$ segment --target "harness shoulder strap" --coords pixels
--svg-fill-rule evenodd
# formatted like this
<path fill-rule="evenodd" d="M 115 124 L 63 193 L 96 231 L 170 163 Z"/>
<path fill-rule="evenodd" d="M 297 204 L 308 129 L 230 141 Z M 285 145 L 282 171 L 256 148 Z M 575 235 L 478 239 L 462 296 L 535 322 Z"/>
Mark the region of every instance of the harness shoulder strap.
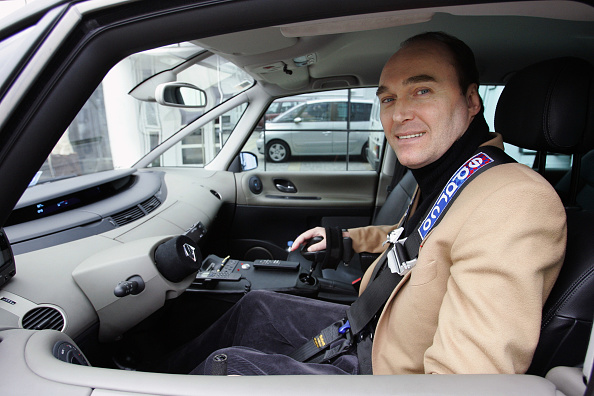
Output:
<path fill-rule="evenodd" d="M 434 203 L 426 213 L 413 232 L 409 235 L 404 244 L 408 257 L 413 258 L 417 258 L 422 242 L 429 233 L 442 219 L 454 200 L 459 196 L 461 192 L 469 183 L 467 183 L 480 174 L 494 166 L 506 163 L 512 163 L 516 161 L 502 150 L 493 146 L 483 146 L 478 148 L 474 155 L 463 164 L 454 174 L 450 179 Z"/>

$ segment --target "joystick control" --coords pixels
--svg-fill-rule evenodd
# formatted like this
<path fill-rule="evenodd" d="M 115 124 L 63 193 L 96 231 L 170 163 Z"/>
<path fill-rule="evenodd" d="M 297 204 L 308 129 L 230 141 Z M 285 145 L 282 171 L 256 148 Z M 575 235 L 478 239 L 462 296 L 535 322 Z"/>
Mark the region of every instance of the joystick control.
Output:
<path fill-rule="evenodd" d="M 311 246 L 325 239 L 319 235 L 308 240 L 302 247 L 300 251 L 301 254 L 304 258 L 312 263 L 310 268 L 309 273 L 305 273 L 301 274 L 300 279 L 303 282 L 312 285 L 316 283 L 316 280 L 313 274 L 316 268 L 324 259 L 326 254 L 326 250 L 316 251 L 312 252 L 308 250 Z"/>

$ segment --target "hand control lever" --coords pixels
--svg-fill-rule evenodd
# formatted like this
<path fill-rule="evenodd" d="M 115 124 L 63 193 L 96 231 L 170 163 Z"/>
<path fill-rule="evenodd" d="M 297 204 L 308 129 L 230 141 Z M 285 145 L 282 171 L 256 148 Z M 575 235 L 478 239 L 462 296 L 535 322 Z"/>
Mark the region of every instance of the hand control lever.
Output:
<path fill-rule="evenodd" d="M 323 262 L 326 254 L 326 250 L 315 251 L 315 252 L 308 251 L 309 247 L 323 240 L 324 238 L 320 236 L 316 236 L 307 241 L 302 247 L 300 251 L 301 255 L 307 260 L 312 262 L 310 269 L 309 274 L 305 275 L 302 279 L 305 283 L 314 284 L 316 279 L 313 277 L 313 273 L 319 263 Z"/>

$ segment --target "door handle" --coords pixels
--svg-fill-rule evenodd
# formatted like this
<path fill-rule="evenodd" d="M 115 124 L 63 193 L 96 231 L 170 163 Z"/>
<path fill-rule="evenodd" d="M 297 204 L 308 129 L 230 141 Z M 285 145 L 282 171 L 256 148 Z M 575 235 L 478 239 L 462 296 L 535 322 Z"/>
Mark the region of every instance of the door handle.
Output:
<path fill-rule="evenodd" d="M 297 189 L 295 185 L 290 181 L 285 179 L 274 179 L 273 181 L 275 186 L 280 192 L 287 193 L 296 193 Z"/>

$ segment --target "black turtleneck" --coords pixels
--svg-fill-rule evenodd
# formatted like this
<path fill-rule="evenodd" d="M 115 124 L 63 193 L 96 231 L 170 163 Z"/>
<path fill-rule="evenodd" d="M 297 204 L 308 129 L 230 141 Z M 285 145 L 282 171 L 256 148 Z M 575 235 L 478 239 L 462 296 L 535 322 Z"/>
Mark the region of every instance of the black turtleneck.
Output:
<path fill-rule="evenodd" d="M 448 150 L 444 155 L 434 162 L 424 167 L 411 170 L 419 186 L 420 192 L 420 201 L 418 206 L 414 213 L 409 217 L 405 224 L 404 236 L 408 236 L 412 232 L 421 220 L 421 217 L 429 210 L 429 206 L 435 201 L 447 182 L 463 163 L 472 156 L 479 146 L 490 139 L 489 128 L 481 111 L 473 120 L 466 131 Z"/>

